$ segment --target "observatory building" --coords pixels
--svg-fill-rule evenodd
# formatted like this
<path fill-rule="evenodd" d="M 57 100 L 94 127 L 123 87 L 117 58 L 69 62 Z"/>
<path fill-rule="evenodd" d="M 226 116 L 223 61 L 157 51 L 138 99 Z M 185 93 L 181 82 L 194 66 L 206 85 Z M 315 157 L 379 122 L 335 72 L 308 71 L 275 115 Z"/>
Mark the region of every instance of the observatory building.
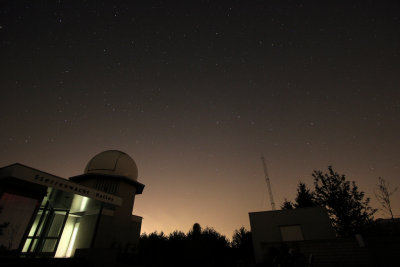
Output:
<path fill-rule="evenodd" d="M 91 159 L 85 169 L 83 174 L 66 179 L 17 163 L 0 168 L 0 246 L 2 250 L 16 251 L 22 256 L 45 257 L 71 257 L 75 255 L 110 249 L 120 249 L 129 250 L 137 244 L 140 233 L 142 218 L 132 214 L 135 196 L 143 192 L 144 185 L 138 182 L 138 169 L 133 159 L 125 153 L 117 150 L 109 150 L 98 154 Z"/>

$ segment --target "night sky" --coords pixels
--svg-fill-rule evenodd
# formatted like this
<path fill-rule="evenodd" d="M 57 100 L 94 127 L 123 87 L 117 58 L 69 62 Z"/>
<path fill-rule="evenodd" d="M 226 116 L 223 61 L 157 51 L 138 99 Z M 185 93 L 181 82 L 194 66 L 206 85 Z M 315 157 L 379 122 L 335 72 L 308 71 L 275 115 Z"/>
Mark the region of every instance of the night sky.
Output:
<path fill-rule="evenodd" d="M 312 186 L 312 170 L 326 170 L 329 164 L 352 180 L 372 199 L 372 206 L 379 207 L 373 195 L 380 175 L 394 187 L 399 185 L 400 159 L 400 4 L 396 1 L 273 1 L 189 1 L 184 5 L 162 1 L 59 1 L 0 1 L 0 167 L 17 162 L 66 178 L 82 173 L 88 161 L 99 152 L 110 149 L 123 150 L 135 160 L 139 169 L 139 181 L 146 185 L 143 195 L 137 196 L 134 213 L 143 217 L 142 232 L 182 230 L 186 233 L 195 222 L 211 227 L 230 238 L 234 230 L 244 225 L 249 230 L 248 212 L 271 209 L 260 156 L 264 153 L 268 167 L 276 205 L 280 207 L 285 197 L 294 200 L 297 185 L 300 180 Z M 393 196 L 394 215 L 400 216 L 400 191 Z M 375 217 L 384 216 L 380 211 Z"/>

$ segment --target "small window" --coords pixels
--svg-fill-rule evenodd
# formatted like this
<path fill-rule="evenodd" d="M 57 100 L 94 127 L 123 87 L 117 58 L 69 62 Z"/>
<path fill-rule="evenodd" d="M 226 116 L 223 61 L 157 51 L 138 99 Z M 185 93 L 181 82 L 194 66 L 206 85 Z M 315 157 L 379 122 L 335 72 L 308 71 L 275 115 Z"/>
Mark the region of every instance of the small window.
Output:
<path fill-rule="evenodd" d="M 300 241 L 304 240 L 304 239 L 301 226 L 299 225 L 292 225 L 290 226 L 281 226 L 279 227 L 280 229 L 282 240 L 283 241 Z"/>

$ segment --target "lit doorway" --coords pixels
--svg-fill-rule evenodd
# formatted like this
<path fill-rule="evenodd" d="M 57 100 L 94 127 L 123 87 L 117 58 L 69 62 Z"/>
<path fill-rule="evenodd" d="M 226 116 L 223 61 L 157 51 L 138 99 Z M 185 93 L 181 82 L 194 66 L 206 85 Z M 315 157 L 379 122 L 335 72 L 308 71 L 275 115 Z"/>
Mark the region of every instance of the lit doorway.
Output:
<path fill-rule="evenodd" d="M 47 201 L 45 205 L 40 208 L 35 218 L 32 226 L 29 232 L 22 250 L 22 255 L 36 257 L 53 257 L 56 251 L 69 213 L 69 209 L 56 209 L 52 207 L 48 201 Z"/>

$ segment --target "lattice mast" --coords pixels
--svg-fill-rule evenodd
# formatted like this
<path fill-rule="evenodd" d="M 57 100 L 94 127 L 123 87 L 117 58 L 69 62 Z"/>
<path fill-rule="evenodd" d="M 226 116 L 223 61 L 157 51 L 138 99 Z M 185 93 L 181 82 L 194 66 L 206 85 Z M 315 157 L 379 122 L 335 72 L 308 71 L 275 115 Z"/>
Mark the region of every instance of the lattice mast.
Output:
<path fill-rule="evenodd" d="M 264 156 L 262 154 L 261 159 L 262 163 L 264 168 L 265 178 L 267 184 L 269 195 L 270 200 L 271 204 L 272 210 L 276 210 L 274 201 L 271 186 L 269 176 L 268 177 L 267 165 L 266 165 Z"/>

